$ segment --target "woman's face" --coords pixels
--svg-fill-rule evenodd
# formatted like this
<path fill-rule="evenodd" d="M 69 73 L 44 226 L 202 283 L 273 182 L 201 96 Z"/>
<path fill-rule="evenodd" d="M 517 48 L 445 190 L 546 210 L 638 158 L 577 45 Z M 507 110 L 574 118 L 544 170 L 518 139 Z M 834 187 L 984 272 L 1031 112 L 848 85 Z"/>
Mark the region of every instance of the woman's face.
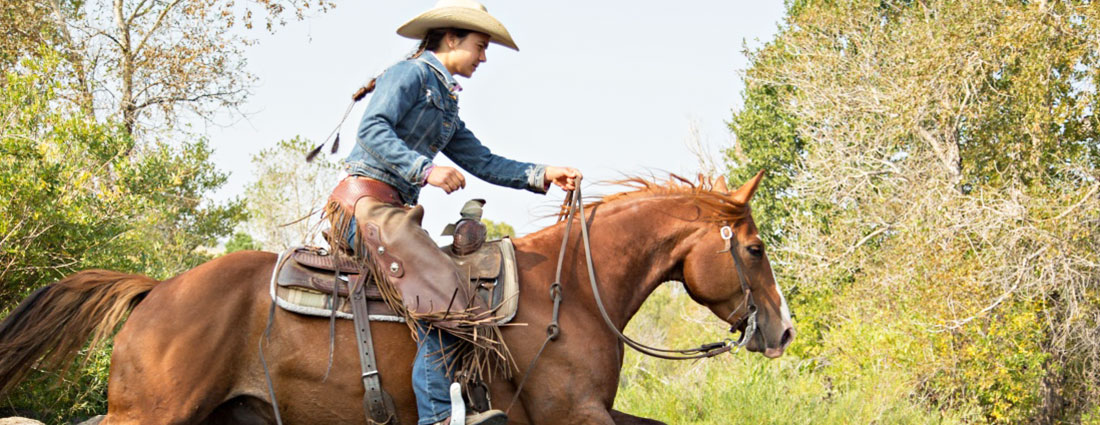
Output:
<path fill-rule="evenodd" d="M 449 33 L 444 39 L 440 51 L 436 53 L 443 64 L 451 73 L 470 78 L 479 64 L 487 61 L 485 51 L 488 46 L 490 37 L 486 34 L 477 32 L 471 32 L 465 37 L 459 38 Z"/>

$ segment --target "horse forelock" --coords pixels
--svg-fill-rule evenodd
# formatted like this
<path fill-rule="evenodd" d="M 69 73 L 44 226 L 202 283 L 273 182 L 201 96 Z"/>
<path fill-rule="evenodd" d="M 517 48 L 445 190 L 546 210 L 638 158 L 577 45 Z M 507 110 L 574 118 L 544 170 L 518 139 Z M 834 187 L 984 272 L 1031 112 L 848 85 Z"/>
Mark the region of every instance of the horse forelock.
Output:
<path fill-rule="evenodd" d="M 661 197 L 676 198 L 686 198 L 693 205 L 701 208 L 706 214 L 703 218 L 709 221 L 728 223 L 740 221 L 750 215 L 750 210 L 747 204 L 736 203 L 729 194 L 715 190 L 710 182 L 695 183 L 675 174 L 670 174 L 668 179 L 662 183 L 655 178 L 631 177 L 607 182 L 613 185 L 625 186 L 634 190 L 607 195 L 598 200 L 585 204 L 586 209 L 594 208 L 601 205 L 640 199 L 645 199 Z"/>

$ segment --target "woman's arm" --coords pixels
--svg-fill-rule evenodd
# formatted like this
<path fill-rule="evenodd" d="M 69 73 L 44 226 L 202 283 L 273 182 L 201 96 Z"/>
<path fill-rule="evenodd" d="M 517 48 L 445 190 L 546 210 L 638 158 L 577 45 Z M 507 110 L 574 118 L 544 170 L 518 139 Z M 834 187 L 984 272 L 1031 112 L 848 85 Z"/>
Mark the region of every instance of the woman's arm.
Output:
<path fill-rule="evenodd" d="M 498 185 L 520 189 L 525 189 L 538 193 L 545 193 L 548 188 L 545 165 L 517 161 L 502 157 L 494 154 L 478 140 L 460 119 L 455 134 L 443 150 L 444 154 L 465 170 L 486 181 Z"/>
<path fill-rule="evenodd" d="M 421 70 L 414 61 L 402 61 L 386 70 L 377 80 L 376 87 L 361 121 L 357 134 L 357 145 L 381 163 L 389 167 L 389 171 L 415 185 L 421 184 L 426 178 L 425 174 L 431 163 L 430 159 L 409 148 L 405 142 L 399 138 L 395 130 L 396 125 L 412 107 L 424 91 Z"/>

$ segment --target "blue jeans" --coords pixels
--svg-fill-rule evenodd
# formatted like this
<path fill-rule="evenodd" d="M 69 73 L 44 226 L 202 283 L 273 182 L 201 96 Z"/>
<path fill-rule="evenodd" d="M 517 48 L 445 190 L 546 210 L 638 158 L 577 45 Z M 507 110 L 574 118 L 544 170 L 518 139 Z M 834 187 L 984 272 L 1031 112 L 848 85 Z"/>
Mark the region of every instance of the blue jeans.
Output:
<path fill-rule="evenodd" d="M 421 322 L 418 331 L 419 345 L 412 372 L 412 383 L 417 402 L 417 406 L 419 417 L 419 425 L 433 424 L 449 417 L 451 413 L 451 401 L 449 389 L 452 379 L 445 372 L 451 368 L 444 364 L 444 357 L 442 353 L 451 351 L 459 339 L 449 333 L 435 328 L 429 328 L 428 322 Z"/>

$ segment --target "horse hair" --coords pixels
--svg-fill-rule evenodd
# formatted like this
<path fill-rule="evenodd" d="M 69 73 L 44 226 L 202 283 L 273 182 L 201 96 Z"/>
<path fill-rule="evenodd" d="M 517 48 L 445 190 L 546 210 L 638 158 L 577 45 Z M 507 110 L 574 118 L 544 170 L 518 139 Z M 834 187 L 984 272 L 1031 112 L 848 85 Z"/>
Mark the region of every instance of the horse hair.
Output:
<path fill-rule="evenodd" d="M 0 325 L 0 398 L 15 387 L 31 369 L 23 366 L 39 360 L 45 368 L 62 370 L 60 376 L 65 376 L 82 346 L 87 342 L 93 347 L 102 343 L 118 328 L 130 311 L 159 282 L 148 277 L 104 270 L 88 270 L 71 275 L 60 281 L 37 290 L 20 304 Z M 87 361 L 93 351 L 89 349 L 83 361 Z"/>

